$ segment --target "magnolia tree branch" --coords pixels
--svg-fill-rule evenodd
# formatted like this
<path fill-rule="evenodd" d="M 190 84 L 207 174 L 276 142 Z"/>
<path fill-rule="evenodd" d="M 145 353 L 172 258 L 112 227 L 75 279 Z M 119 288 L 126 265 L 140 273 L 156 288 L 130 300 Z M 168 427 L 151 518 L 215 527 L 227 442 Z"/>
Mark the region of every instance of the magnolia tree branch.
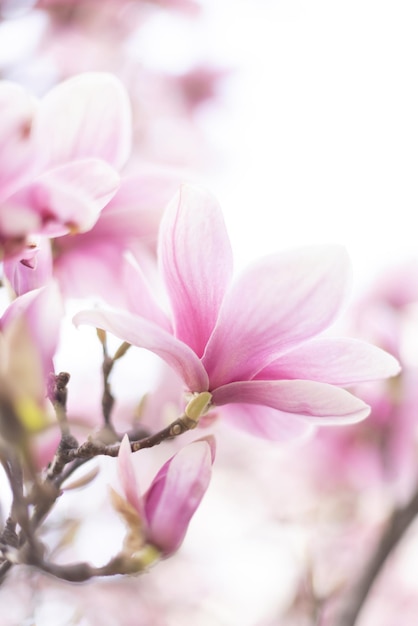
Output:
<path fill-rule="evenodd" d="M 48 388 L 47 390 L 49 398 L 54 407 L 56 415 L 61 431 L 62 435 L 69 435 L 70 431 L 67 416 L 67 404 L 68 384 L 70 380 L 70 374 L 66 372 L 60 372 L 58 375 L 50 374 L 48 382 Z"/>
<path fill-rule="evenodd" d="M 0 566 L 0 583 L 14 563 L 27 564 L 63 580 L 74 582 L 82 582 L 94 577 L 136 573 L 142 571 L 161 555 L 150 543 L 134 555 L 123 552 L 110 560 L 107 565 L 97 568 L 83 562 L 60 566 L 44 559 L 44 546 L 36 535 L 36 531 L 52 508 L 61 493 L 61 486 L 76 468 L 95 456 L 102 455 L 117 457 L 121 443 L 106 445 L 102 441 L 91 439 L 79 446 L 67 429 L 62 427 L 62 436 L 54 460 L 49 469 L 43 482 L 39 482 L 37 474 L 33 476 L 33 486 L 28 495 L 24 494 L 22 468 L 8 457 L 3 463 L 12 489 L 13 497 L 12 512 L 0 537 L 0 545 L 4 559 Z M 211 396 L 210 392 L 203 392 L 192 397 L 182 415 L 168 426 L 155 434 L 129 443 L 132 452 L 152 447 L 196 427 L 200 418 L 210 408 Z M 58 375 L 50 386 L 50 395 L 57 408 L 65 425 L 66 387 L 69 377 Z M 34 505 L 34 511 L 29 516 L 29 503 Z"/>
<path fill-rule="evenodd" d="M 195 419 L 191 418 L 185 413 L 174 421 L 167 427 L 154 434 L 136 441 L 130 441 L 131 452 L 136 452 L 142 449 L 156 446 L 165 441 L 173 438 L 183 433 L 196 427 L 197 423 Z M 59 450 L 60 462 L 66 464 L 72 461 L 81 459 L 88 460 L 100 455 L 115 457 L 118 455 L 121 443 L 106 445 L 99 441 L 92 439 L 89 440 L 77 447 Z"/>
<path fill-rule="evenodd" d="M 95 567 L 86 562 L 81 562 L 62 565 L 49 562 L 36 556 L 29 555 L 26 561 L 27 565 L 33 566 L 45 573 L 49 574 L 56 578 L 70 582 L 81 583 L 96 577 L 102 577 L 138 573 L 146 569 L 150 556 L 154 557 L 159 554 L 150 545 L 148 549 L 149 555 L 145 549 L 144 554 L 138 558 L 121 555 L 114 556 L 105 566 Z"/>
<path fill-rule="evenodd" d="M 105 426 L 112 428 L 111 423 L 111 415 L 115 400 L 110 386 L 109 378 L 116 361 L 122 357 L 127 352 L 130 347 L 130 343 L 123 342 L 112 357 L 109 354 L 107 342 L 107 336 L 106 332 L 100 329 L 97 329 L 97 335 L 102 345 L 103 357 L 102 369 L 103 383 L 102 406 L 102 412 Z"/>
<path fill-rule="evenodd" d="M 374 552 L 372 554 L 363 572 L 351 587 L 347 590 L 343 596 L 339 611 L 334 626 L 354 626 L 367 598 L 370 591 L 382 569 L 386 561 L 403 537 L 405 533 L 418 514 L 418 483 L 410 499 L 404 506 L 394 509 L 386 525 Z"/>

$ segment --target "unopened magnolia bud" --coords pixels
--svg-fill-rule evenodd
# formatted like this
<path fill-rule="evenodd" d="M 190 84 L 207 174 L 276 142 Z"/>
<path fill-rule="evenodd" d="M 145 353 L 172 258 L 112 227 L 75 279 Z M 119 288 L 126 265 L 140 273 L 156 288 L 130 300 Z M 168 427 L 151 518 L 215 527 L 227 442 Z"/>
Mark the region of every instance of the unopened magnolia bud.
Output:
<path fill-rule="evenodd" d="M 192 398 L 187 405 L 185 411 L 186 416 L 196 421 L 208 410 L 212 397 L 211 393 L 207 391 L 199 393 Z"/>

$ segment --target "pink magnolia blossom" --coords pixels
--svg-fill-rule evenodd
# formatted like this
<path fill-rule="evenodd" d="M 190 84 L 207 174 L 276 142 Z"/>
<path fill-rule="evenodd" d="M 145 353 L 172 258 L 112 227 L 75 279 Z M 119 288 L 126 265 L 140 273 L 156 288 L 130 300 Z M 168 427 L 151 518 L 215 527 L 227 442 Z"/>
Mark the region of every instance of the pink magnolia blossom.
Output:
<path fill-rule="evenodd" d="M 124 497 L 138 515 L 138 521 L 142 525 L 141 532 L 146 542 L 152 544 L 166 556 L 170 555 L 180 547 L 186 533 L 190 520 L 198 507 L 209 485 L 212 465 L 214 460 L 215 446 L 213 439 L 195 441 L 181 449 L 162 466 L 145 494 L 141 496 L 137 484 L 128 437 L 125 436 L 121 444 L 119 454 L 119 471 Z"/>
<path fill-rule="evenodd" d="M 33 235 L 61 236 L 70 232 L 85 232 L 95 224 L 102 210 L 119 188 L 119 176 L 117 172 L 125 162 L 130 152 L 131 129 L 129 104 L 125 92 L 117 79 L 106 73 L 87 73 L 68 80 L 55 87 L 39 101 L 29 95 L 23 88 L 6 81 L 0 82 L 0 171 L 0 246 L 8 256 L 18 253 Z"/>
<path fill-rule="evenodd" d="M 75 324 L 87 323 L 111 332 L 132 344 L 151 350 L 163 358 L 180 375 L 190 393 L 209 391 L 212 395 L 212 406 L 230 405 L 222 410 L 236 425 L 260 436 L 273 439 L 289 438 L 305 433 L 310 424 L 351 423 L 362 419 L 369 414 L 369 407 L 342 387 L 369 380 L 395 375 L 399 369 L 397 361 L 382 350 L 357 340 L 317 336 L 333 322 L 345 300 L 350 276 L 349 262 L 345 250 L 336 246 L 313 247 L 266 256 L 254 263 L 232 281 L 232 252 L 220 209 L 216 201 L 205 190 L 185 185 L 167 208 L 161 225 L 159 247 L 161 271 L 166 284 L 172 312 L 170 320 L 147 292 L 146 282 L 138 275 L 142 297 L 137 302 L 136 315 L 122 310 L 106 309 L 80 312 L 75 318 Z"/>
<path fill-rule="evenodd" d="M 32 244 L 20 256 L 4 261 L 4 271 L 16 294 L 20 294 L 43 285 L 54 275 L 57 279 L 65 295 L 75 297 L 99 296 L 111 304 L 121 306 L 127 305 L 121 278 L 127 270 L 125 254 L 129 251 L 143 265 L 150 262 L 155 253 L 159 222 L 164 209 L 171 196 L 178 188 L 184 172 L 174 168 L 143 164 L 136 167 L 134 172 L 123 177 L 118 191 L 101 212 L 96 223 L 86 232 L 65 235 L 54 239 L 52 246 L 47 236 L 32 239 Z"/>

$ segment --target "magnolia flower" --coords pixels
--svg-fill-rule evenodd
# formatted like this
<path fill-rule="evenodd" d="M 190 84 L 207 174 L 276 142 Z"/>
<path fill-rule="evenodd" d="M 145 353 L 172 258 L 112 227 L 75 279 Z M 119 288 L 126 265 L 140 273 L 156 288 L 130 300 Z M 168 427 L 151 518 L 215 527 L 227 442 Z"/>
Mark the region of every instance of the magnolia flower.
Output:
<path fill-rule="evenodd" d="M 17 85 L 6 81 L 0 82 L 0 245 L 8 255 L 17 254 L 28 242 L 28 238 L 34 235 L 61 236 L 70 232 L 85 232 L 95 224 L 101 211 L 115 193 L 119 185 L 118 169 L 124 164 L 130 152 L 131 129 L 129 103 L 124 90 L 118 80 L 109 74 L 87 73 L 68 80 L 55 87 L 38 101 Z"/>
<path fill-rule="evenodd" d="M 140 165 L 131 173 L 122 178 L 118 191 L 101 212 L 95 224 L 86 232 L 68 234 L 54 239 L 52 244 L 47 236 L 32 238 L 31 246 L 18 256 L 4 261 L 4 272 L 17 295 L 46 284 L 52 276 L 56 277 L 64 294 L 73 297 L 84 297 L 99 296 L 114 305 L 123 306 L 127 303 L 121 280 L 126 262 L 125 253 L 129 252 L 143 264 L 148 260 L 154 265 L 155 249 L 160 219 L 167 202 L 178 188 L 185 173 L 175 168 L 152 165 Z"/>
<path fill-rule="evenodd" d="M 223 413 L 238 426 L 265 438 L 279 439 L 301 435 L 312 424 L 352 423 L 362 419 L 370 412 L 366 404 L 341 387 L 397 374 L 399 366 L 394 358 L 376 347 L 353 339 L 319 336 L 335 319 L 345 300 L 350 276 L 349 261 L 345 250 L 337 246 L 312 247 L 270 255 L 255 262 L 232 280 L 232 253 L 219 205 L 205 190 L 186 185 L 168 206 L 161 225 L 159 245 L 160 264 L 171 307 L 171 318 L 167 316 L 148 292 L 145 279 L 138 273 L 137 278 L 141 299 L 137 299 L 136 314 L 122 310 L 102 309 L 81 312 L 75 316 L 75 324 L 87 323 L 110 332 L 130 343 L 150 350 L 162 357 L 181 377 L 188 391 L 194 394 L 208 390 L 212 395 L 212 407 L 225 406 Z"/>
<path fill-rule="evenodd" d="M 139 491 L 132 462 L 132 456 L 128 438 L 126 434 L 120 446 L 118 461 L 119 473 L 125 501 L 130 505 L 128 509 L 117 500 L 116 505 L 130 525 L 130 531 L 138 542 L 137 548 L 150 543 L 165 556 L 172 554 L 180 547 L 186 533 L 190 520 L 198 507 L 209 485 L 212 465 L 214 460 L 215 446 L 213 439 L 199 440 L 184 447 L 163 465 L 155 477 L 146 493 L 142 497 Z"/>

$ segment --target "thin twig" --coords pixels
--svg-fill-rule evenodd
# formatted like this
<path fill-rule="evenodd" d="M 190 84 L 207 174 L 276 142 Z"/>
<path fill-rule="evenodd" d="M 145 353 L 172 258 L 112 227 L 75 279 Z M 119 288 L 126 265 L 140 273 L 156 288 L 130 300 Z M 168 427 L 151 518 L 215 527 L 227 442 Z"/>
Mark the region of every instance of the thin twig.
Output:
<path fill-rule="evenodd" d="M 149 448 L 158 445 L 164 441 L 170 439 L 196 427 L 197 423 L 195 419 L 191 418 L 184 414 L 162 430 L 152 435 L 139 440 L 130 442 L 132 453 L 145 448 Z M 78 459 L 90 459 L 100 455 L 115 457 L 118 455 L 121 443 L 106 445 L 99 441 L 90 439 L 78 447 L 65 450 L 62 450 L 62 462 L 65 464 Z"/>
<path fill-rule="evenodd" d="M 363 572 L 352 586 L 346 592 L 342 599 L 340 607 L 340 611 L 335 622 L 335 626 L 354 626 L 366 600 L 370 591 L 382 569 L 386 561 L 404 535 L 410 525 L 418 514 L 418 484 L 410 499 L 404 506 L 396 508 L 391 515 L 387 523 L 380 539 Z"/>
<path fill-rule="evenodd" d="M 57 375 L 51 374 L 48 381 L 48 396 L 54 407 L 62 435 L 69 435 L 70 431 L 67 416 L 67 405 L 68 385 L 70 378 L 70 374 L 66 372 L 61 372 Z"/>

